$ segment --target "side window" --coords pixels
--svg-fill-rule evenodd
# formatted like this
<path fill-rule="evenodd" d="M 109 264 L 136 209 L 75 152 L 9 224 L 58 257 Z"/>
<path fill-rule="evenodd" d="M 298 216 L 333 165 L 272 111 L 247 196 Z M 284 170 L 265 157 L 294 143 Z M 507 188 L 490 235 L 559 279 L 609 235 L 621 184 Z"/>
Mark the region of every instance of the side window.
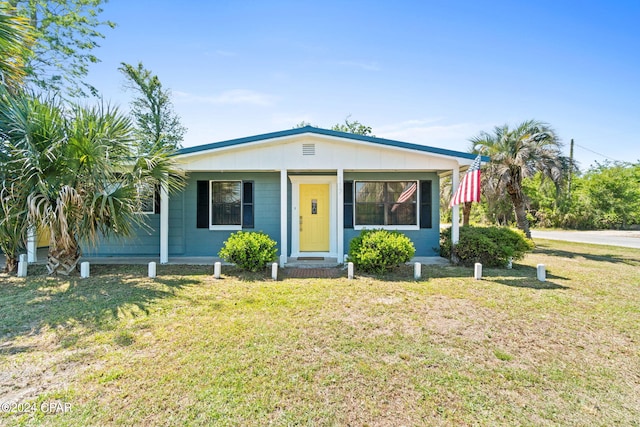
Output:
<path fill-rule="evenodd" d="M 140 204 L 140 211 L 146 214 L 150 214 L 159 213 L 156 210 L 156 202 L 160 203 L 159 200 L 156 200 L 156 192 L 154 186 L 150 184 L 141 184 L 137 186 L 138 197 Z"/>

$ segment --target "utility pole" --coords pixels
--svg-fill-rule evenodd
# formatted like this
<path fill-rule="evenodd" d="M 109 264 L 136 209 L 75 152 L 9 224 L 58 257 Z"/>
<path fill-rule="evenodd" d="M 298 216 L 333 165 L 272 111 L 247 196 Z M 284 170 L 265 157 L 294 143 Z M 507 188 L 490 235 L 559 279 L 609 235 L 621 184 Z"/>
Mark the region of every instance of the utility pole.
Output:
<path fill-rule="evenodd" d="M 570 204 L 571 196 L 571 187 L 572 179 L 573 167 L 574 145 L 574 141 L 575 140 L 571 139 L 570 146 L 569 166 L 568 185 L 568 199 Z"/>

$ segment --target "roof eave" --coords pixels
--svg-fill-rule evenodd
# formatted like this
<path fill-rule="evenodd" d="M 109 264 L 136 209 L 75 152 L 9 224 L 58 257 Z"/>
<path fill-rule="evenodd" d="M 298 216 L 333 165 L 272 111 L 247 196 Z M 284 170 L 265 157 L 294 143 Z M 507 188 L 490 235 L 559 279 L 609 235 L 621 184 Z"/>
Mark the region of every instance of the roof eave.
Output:
<path fill-rule="evenodd" d="M 471 160 L 474 160 L 477 155 L 472 153 L 468 153 L 394 140 L 376 137 L 343 132 L 309 126 L 234 139 L 213 143 L 192 147 L 182 148 L 175 153 L 175 156 L 185 156 L 201 154 L 210 151 L 238 146 L 262 141 L 273 140 L 307 134 L 328 136 L 337 138 L 364 142 L 388 147 L 405 149 L 419 152 Z M 482 156 L 482 162 L 488 162 L 489 158 L 486 156 Z"/>

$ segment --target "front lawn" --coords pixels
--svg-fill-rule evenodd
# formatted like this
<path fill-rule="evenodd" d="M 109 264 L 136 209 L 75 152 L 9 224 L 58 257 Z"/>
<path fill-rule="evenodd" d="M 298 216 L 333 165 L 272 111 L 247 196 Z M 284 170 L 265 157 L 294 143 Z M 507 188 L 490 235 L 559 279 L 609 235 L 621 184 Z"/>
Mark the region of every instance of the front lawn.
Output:
<path fill-rule="evenodd" d="M 640 409 L 640 250 L 539 240 L 537 249 L 511 270 L 485 269 L 483 281 L 474 280 L 471 268 L 423 266 L 423 281 L 411 281 L 411 270 L 386 278 L 268 280 L 268 275 L 243 275 L 227 269 L 222 280 L 213 280 L 210 267 L 158 266 L 158 279 L 147 279 L 145 266 L 91 266 L 91 279 L 46 277 L 31 267 L 28 279 L 0 276 L 0 424 L 17 425 L 320 425 L 638 425 Z M 536 281 L 535 265 L 547 264 L 547 282 Z"/>

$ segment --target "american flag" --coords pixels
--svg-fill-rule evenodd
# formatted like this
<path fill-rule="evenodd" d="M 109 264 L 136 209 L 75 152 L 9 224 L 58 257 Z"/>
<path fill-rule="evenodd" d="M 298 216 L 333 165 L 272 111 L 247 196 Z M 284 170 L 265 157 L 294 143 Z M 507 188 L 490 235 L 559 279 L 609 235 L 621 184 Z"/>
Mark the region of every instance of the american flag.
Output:
<path fill-rule="evenodd" d="M 480 172 L 481 156 L 478 155 L 466 173 L 450 203 L 450 207 L 466 202 L 471 202 L 473 201 L 480 202 Z"/>
<path fill-rule="evenodd" d="M 393 212 L 398 208 L 400 204 L 410 199 L 415 192 L 417 188 L 417 186 L 416 182 L 413 182 L 410 186 L 405 189 L 400 195 L 398 199 L 392 207 L 391 211 Z"/>

